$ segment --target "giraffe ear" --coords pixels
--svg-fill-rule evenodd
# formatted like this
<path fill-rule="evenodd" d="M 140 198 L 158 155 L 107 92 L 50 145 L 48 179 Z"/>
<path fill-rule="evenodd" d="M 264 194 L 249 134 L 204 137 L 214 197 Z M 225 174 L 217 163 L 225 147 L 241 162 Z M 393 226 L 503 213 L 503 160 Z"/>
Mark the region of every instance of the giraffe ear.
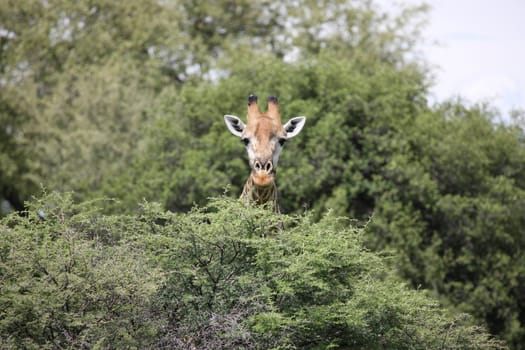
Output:
<path fill-rule="evenodd" d="M 224 118 L 226 125 L 231 133 L 236 136 L 241 137 L 243 131 L 245 127 L 245 125 L 238 117 L 230 115 L 225 115 Z"/>
<path fill-rule="evenodd" d="M 284 129 L 287 133 L 287 137 L 288 139 L 293 137 L 299 134 L 305 124 L 306 118 L 302 116 L 300 117 L 295 117 L 289 120 L 283 127 Z"/>

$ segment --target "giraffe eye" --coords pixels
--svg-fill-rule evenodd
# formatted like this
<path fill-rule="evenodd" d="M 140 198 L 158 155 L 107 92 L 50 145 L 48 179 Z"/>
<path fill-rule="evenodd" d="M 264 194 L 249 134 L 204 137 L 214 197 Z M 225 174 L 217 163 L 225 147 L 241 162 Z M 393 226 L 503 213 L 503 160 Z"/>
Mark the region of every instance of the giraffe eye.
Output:
<path fill-rule="evenodd" d="M 280 138 L 278 141 L 281 146 L 283 146 L 285 144 L 286 140 L 285 138 Z"/>
<path fill-rule="evenodd" d="M 245 146 L 248 146 L 249 142 L 250 142 L 248 138 L 243 138 L 241 141 L 243 142 Z"/>

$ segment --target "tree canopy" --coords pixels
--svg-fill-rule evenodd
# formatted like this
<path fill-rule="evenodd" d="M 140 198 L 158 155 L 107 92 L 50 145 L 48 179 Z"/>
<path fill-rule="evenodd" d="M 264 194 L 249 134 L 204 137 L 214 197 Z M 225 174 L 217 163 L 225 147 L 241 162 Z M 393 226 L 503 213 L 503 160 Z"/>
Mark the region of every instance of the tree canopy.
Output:
<path fill-rule="evenodd" d="M 51 194 L 33 202 L 24 216 L 12 214 L 0 221 L 0 229 L 3 239 L 0 243 L 0 309 L 0 348 L 60 348 L 275 349 L 363 348 L 374 349 L 501 349 L 502 344 L 492 339 L 480 328 L 469 324 L 467 315 L 455 316 L 442 309 L 422 291 L 411 290 L 386 268 L 385 259 L 363 247 L 363 231 L 329 214 L 315 224 L 309 215 L 277 216 L 264 208 L 246 207 L 236 200 L 221 198 L 212 200 L 207 208 L 196 208 L 189 213 L 180 215 L 162 210 L 159 205 L 144 202 L 136 215 L 104 215 L 99 208 L 105 206 L 101 201 L 73 203 L 70 195 Z M 279 230 L 280 222 L 284 222 L 287 228 Z"/>

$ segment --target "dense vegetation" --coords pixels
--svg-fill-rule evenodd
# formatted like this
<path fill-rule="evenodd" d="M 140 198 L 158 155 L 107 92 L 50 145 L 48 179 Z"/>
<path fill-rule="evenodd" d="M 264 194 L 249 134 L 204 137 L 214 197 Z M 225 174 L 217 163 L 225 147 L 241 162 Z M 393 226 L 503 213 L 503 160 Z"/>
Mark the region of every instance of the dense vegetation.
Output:
<path fill-rule="evenodd" d="M 424 293 L 433 295 L 454 314 L 470 313 L 476 321 L 516 350 L 525 348 L 525 157 L 522 112 L 513 112 L 514 120 L 499 124 L 500 114 L 488 105 L 468 106 L 459 99 L 430 106 L 426 98 L 432 72 L 415 51 L 426 8 L 401 8 L 396 15 L 386 14 L 371 1 L 156 1 L 6 1 L 0 2 L 0 213 L 27 210 L 23 202 L 40 193 L 42 185 L 52 192 L 71 192 L 79 207 L 51 196 L 35 201 L 25 217 L 10 213 L 3 221 L 0 272 L 2 341 L 23 346 L 156 347 L 160 345 L 190 347 L 201 339 L 220 346 L 269 347 L 280 345 L 302 347 L 437 347 L 435 341 L 478 347 L 485 338 L 434 305 Z M 251 91 L 261 96 L 278 95 L 284 120 L 301 114 L 308 117 L 302 135 L 289 143 L 281 156 L 278 180 L 284 212 L 303 215 L 282 218 L 291 221 L 289 229 L 277 234 L 267 227 L 270 216 L 220 200 L 213 213 L 171 214 L 165 212 L 187 213 L 196 204 L 204 206 L 227 187 L 237 197 L 248 171 L 243 146 L 225 130 L 222 114 L 245 115 L 245 99 Z M 349 217 L 366 224 L 366 230 L 354 230 L 334 218 Z M 91 199 L 112 198 L 95 211 Z M 405 288 L 393 274 L 405 279 L 418 293 Z M 144 200 L 160 203 L 161 209 L 139 204 Z M 362 247 L 389 255 L 387 262 Z M 237 249 L 239 255 L 225 265 L 224 260 Z M 217 276 L 233 278 L 217 285 Z M 45 221 L 34 216 L 43 209 Z"/>
<path fill-rule="evenodd" d="M 104 215 L 96 208 L 105 202 L 72 203 L 70 197 L 54 194 L 34 202 L 24 217 L 14 214 L 3 219 L 0 228 L 3 239 L 0 243 L 1 274 L 0 295 L 0 348 L 70 348 L 263 349 L 317 349 L 324 348 L 385 349 L 495 349 L 501 346 L 476 327 L 469 326 L 465 316 L 455 317 L 444 311 L 422 291 L 409 290 L 385 265 L 386 260 L 362 247 L 363 232 L 329 214 L 314 224 L 310 216 L 277 216 L 265 209 L 245 207 L 236 200 L 213 200 L 208 208 L 196 209 L 184 216 L 166 212 L 157 205 L 144 203 L 137 215 Z M 287 230 L 278 229 L 282 221 Z"/>

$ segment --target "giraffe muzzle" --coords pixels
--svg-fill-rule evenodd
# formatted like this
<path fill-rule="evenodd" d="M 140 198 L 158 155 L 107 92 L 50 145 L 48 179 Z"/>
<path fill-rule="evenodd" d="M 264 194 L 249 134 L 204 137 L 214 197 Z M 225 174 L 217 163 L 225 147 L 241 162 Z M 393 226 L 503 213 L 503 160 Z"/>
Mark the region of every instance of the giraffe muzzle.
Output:
<path fill-rule="evenodd" d="M 270 185 L 274 182 L 275 174 L 275 169 L 271 160 L 263 161 L 255 160 L 253 167 L 253 174 L 252 176 L 255 184 L 262 187 Z"/>

